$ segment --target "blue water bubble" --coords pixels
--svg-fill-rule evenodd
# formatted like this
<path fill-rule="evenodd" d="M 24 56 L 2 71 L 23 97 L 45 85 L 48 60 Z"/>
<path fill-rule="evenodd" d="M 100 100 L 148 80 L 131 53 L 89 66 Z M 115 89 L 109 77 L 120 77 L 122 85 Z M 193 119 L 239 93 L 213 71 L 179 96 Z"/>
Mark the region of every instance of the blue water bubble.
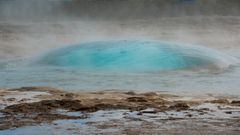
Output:
<path fill-rule="evenodd" d="M 44 65 L 66 67 L 72 67 L 84 70 L 93 70 L 116 71 L 155 71 L 172 70 L 183 69 L 206 68 L 219 68 L 229 66 L 233 58 L 229 56 L 214 50 L 198 46 L 194 46 L 172 43 L 153 41 L 135 41 L 124 40 L 120 41 L 104 41 L 85 43 L 69 46 L 51 51 L 43 56 L 37 60 L 37 64 Z"/>

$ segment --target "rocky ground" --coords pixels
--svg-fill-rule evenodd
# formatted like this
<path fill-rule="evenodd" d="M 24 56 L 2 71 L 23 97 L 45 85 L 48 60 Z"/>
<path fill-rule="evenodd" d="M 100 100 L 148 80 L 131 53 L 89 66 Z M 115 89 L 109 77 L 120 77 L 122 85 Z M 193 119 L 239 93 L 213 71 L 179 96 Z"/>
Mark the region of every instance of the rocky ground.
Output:
<path fill-rule="evenodd" d="M 230 97 L 209 95 L 201 96 L 180 96 L 163 92 L 136 93 L 132 91 L 126 92 L 114 91 L 88 92 L 83 92 L 71 93 L 52 88 L 44 87 L 25 87 L 16 89 L 0 89 L 0 134 L 11 134 L 10 131 L 21 134 L 19 129 L 40 127 L 53 129 L 62 134 L 135 134 L 161 134 L 159 133 L 169 134 L 238 134 L 240 125 L 240 99 L 237 97 Z M 30 134 L 29 130 L 24 132 Z M 54 134 L 50 132 L 46 134 Z"/>

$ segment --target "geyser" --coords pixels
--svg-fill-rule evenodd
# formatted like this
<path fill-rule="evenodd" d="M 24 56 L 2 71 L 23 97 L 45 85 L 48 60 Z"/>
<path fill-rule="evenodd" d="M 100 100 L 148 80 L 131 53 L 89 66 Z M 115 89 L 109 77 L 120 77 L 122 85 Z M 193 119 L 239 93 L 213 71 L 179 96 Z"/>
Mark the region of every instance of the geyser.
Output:
<path fill-rule="evenodd" d="M 94 70 L 117 71 L 159 71 L 166 70 L 189 69 L 221 69 L 228 66 L 234 62 L 234 58 L 214 50 L 202 47 L 196 46 L 192 46 L 179 44 L 154 41 L 131 41 L 125 40 L 123 41 L 104 41 L 85 43 L 77 45 L 69 46 L 51 51 L 40 58 L 36 63 L 43 65 L 55 66 L 70 67 L 75 67 L 84 70 Z"/>

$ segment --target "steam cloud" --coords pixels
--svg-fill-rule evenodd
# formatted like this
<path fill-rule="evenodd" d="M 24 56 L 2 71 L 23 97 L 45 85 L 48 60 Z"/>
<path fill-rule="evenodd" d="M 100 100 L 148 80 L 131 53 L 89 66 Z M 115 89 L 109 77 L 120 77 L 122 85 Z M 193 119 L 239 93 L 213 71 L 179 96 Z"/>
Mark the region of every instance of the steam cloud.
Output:
<path fill-rule="evenodd" d="M 225 48 L 234 48 L 240 41 L 238 36 L 240 32 L 239 28 L 240 20 L 239 16 L 240 10 L 240 0 L 0 0 L 0 58 L 5 58 L 34 55 L 48 50 L 52 48 L 69 45 L 82 42 L 95 41 L 113 39 L 149 39 L 179 42 L 184 42 L 193 44 L 204 45 L 208 47 L 226 50 Z"/>

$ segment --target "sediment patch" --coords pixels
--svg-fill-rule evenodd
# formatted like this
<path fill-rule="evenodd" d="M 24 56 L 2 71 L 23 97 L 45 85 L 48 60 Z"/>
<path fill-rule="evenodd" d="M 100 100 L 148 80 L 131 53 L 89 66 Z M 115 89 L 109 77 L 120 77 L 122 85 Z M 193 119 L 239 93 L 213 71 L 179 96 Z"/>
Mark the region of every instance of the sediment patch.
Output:
<path fill-rule="evenodd" d="M 50 123 L 56 120 L 71 120 L 88 118 L 89 114 L 99 111 L 118 110 L 122 109 L 131 112 L 137 112 L 137 115 L 142 116 L 146 114 L 153 114 L 162 119 L 171 120 L 194 118 L 207 115 L 212 116 L 217 115 L 221 111 L 220 113 L 237 118 L 238 114 L 240 114 L 239 104 L 239 100 L 233 100 L 225 98 L 216 98 L 212 100 L 204 98 L 197 98 L 194 100 L 185 100 L 179 96 L 164 93 L 154 92 L 143 93 L 111 91 L 93 92 L 86 92 L 70 93 L 51 88 L 43 87 L 23 87 L 23 88 L 4 90 L 0 90 L 0 102 L 3 107 L 0 111 L 0 130 L 8 129 L 30 125 L 33 125 L 43 123 Z M 13 94 L 20 95 L 27 92 L 37 92 L 39 93 L 29 97 L 27 101 L 18 96 L 18 100 L 5 100 L 5 97 Z M 77 115 L 68 115 L 69 111 L 71 113 L 75 112 L 80 113 Z M 182 117 L 174 117 L 174 113 L 178 114 Z M 132 118 L 136 120 L 141 118 Z M 26 96 L 22 96 L 22 98 L 26 98 Z M 164 117 L 160 116 L 164 114 Z"/>

